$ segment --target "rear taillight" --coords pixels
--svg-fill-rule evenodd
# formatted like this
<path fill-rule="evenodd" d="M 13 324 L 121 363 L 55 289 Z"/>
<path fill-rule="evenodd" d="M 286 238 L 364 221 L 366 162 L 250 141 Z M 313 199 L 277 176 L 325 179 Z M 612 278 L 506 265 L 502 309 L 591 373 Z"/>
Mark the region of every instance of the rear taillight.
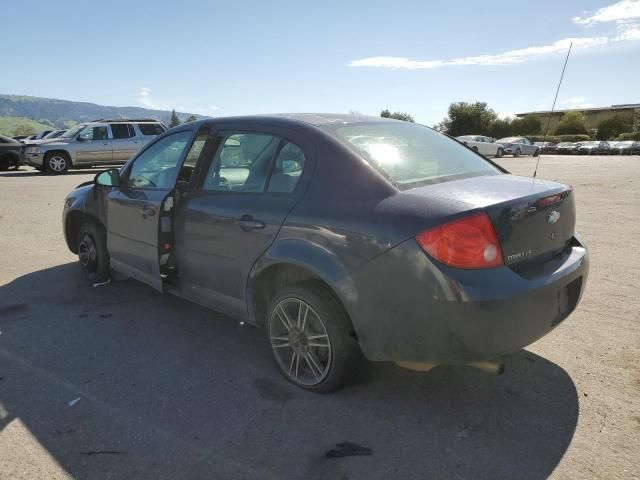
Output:
<path fill-rule="evenodd" d="M 483 213 L 478 213 L 439 226 L 422 232 L 416 236 L 417 243 L 430 255 L 440 262 L 453 267 L 467 269 L 474 269 L 491 268 L 503 265 L 502 253 L 496 233 L 487 214 Z"/>

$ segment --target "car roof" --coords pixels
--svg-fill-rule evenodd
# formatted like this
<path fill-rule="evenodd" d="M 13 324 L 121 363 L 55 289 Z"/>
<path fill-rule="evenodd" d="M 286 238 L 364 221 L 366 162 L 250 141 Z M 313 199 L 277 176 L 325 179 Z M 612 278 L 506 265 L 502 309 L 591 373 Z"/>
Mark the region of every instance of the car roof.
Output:
<path fill-rule="evenodd" d="M 263 114 L 243 116 L 213 117 L 191 122 L 185 125 L 196 125 L 210 123 L 266 123 L 277 124 L 283 126 L 309 126 L 320 127 L 339 124 L 340 125 L 364 123 L 383 123 L 400 122 L 404 123 L 403 121 L 381 117 L 361 115 L 345 114 L 317 113 L 279 113 L 275 114 Z"/>

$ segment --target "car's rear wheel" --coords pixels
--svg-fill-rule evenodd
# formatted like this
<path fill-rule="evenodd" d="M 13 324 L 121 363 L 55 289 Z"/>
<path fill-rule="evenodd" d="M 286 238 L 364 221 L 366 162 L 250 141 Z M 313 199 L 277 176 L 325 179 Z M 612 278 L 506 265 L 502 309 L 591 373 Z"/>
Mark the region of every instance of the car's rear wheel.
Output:
<path fill-rule="evenodd" d="M 47 153 L 44 159 L 44 166 L 47 172 L 55 175 L 59 174 L 63 174 L 67 172 L 70 166 L 70 161 L 69 156 L 65 153 L 59 152 Z"/>
<path fill-rule="evenodd" d="M 536 149 L 534 152 L 533 157 L 535 157 L 539 156 L 540 153 L 540 149 Z"/>
<path fill-rule="evenodd" d="M 516 157 L 520 157 L 521 153 L 521 150 L 520 149 L 516 149 L 514 152 L 513 156 Z"/>
<path fill-rule="evenodd" d="M 82 225 L 78 235 L 78 245 L 77 249 L 80 264 L 87 278 L 92 284 L 106 282 L 110 277 L 110 268 L 109 257 L 106 245 L 106 234 L 103 227 L 93 222 L 89 222 Z"/>
<path fill-rule="evenodd" d="M 503 156 L 504 155 L 504 151 L 503 148 L 499 147 L 497 150 L 496 157 L 499 158 Z"/>
<path fill-rule="evenodd" d="M 361 359 L 359 348 L 356 340 L 350 333 L 350 323 L 344 311 L 335 299 L 324 287 L 311 281 L 283 288 L 275 297 L 268 308 L 265 329 L 270 348 L 280 370 L 289 381 L 302 388 L 320 393 L 327 393 L 340 388 L 349 382 Z"/>

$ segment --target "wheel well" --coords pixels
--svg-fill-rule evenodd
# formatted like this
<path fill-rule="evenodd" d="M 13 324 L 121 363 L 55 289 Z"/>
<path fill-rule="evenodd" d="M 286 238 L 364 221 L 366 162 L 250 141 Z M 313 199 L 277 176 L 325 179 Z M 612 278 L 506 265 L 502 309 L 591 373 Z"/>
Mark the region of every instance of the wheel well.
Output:
<path fill-rule="evenodd" d="M 69 153 L 65 150 L 49 150 L 51 151 L 47 151 L 43 154 L 45 159 L 49 157 L 54 154 L 60 154 L 64 155 L 71 163 L 71 157 Z"/>
<path fill-rule="evenodd" d="M 68 247 L 73 253 L 77 253 L 77 241 L 81 226 L 88 222 L 92 222 L 103 228 L 105 227 L 97 218 L 82 211 L 77 210 L 75 211 L 71 211 L 67 216 L 65 226 L 65 235 Z"/>
<path fill-rule="evenodd" d="M 356 338 L 355 330 L 347 311 L 342 302 L 336 293 L 327 282 L 312 272 L 302 267 L 291 264 L 277 264 L 269 267 L 260 273 L 254 283 L 252 301 L 253 312 L 257 323 L 262 325 L 266 316 L 268 306 L 270 302 L 279 291 L 284 287 L 305 282 L 312 282 L 322 287 L 332 296 L 336 303 L 344 312 L 350 323 L 349 329 L 352 336 Z"/>

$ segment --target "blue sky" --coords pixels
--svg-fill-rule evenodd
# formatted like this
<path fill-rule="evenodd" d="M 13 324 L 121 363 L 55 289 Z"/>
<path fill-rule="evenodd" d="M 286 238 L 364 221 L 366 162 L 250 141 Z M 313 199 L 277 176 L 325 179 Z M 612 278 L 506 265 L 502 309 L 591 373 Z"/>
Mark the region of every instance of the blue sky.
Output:
<path fill-rule="evenodd" d="M 409 112 L 420 122 L 431 125 L 444 118 L 449 102 L 483 100 L 501 114 L 550 108 L 566 48 L 571 38 L 576 39 L 557 107 L 640 102 L 640 0 L 606 1 L 587 0 L 452 2 L 398 1 L 251 1 L 219 2 L 194 0 L 167 4 L 143 1 L 59 2 L 24 0 L 3 5 L 3 23 L 0 35 L 4 48 L 0 79 L 0 93 L 24 94 L 121 106 L 133 105 L 185 111 L 215 116 L 291 111 L 347 112 L 351 110 L 376 115 L 384 108 Z"/>

